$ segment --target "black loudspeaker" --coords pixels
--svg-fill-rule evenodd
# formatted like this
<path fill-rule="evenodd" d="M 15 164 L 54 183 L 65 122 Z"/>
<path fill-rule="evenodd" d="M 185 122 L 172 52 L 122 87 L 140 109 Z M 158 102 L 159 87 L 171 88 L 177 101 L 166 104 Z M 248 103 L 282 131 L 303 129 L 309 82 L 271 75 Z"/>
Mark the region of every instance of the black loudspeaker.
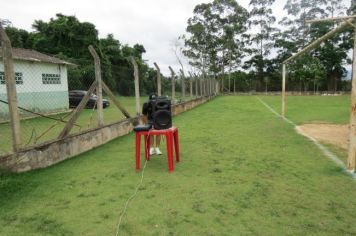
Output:
<path fill-rule="evenodd" d="M 154 128 L 158 130 L 171 128 L 172 126 L 171 102 L 168 98 L 164 96 L 159 96 L 161 97 L 157 97 L 150 102 L 152 102 L 153 124 Z"/>

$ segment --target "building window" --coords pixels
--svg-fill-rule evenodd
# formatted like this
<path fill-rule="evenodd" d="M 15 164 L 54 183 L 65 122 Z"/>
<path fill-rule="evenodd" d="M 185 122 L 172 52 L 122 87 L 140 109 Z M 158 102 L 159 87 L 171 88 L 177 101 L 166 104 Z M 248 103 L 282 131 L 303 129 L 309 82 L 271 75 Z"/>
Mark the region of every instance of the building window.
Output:
<path fill-rule="evenodd" d="M 15 83 L 18 84 L 23 84 L 23 74 L 20 72 L 16 72 L 15 75 Z M 4 72 L 0 72 L 0 84 L 5 84 L 5 76 Z"/>
<path fill-rule="evenodd" d="M 4 72 L 0 72 L 0 84 L 5 84 L 5 77 Z"/>
<path fill-rule="evenodd" d="M 42 74 L 42 80 L 43 84 L 61 84 L 61 81 L 60 74 Z"/>
<path fill-rule="evenodd" d="M 15 75 L 15 80 L 16 84 L 23 84 L 23 76 L 21 72 L 16 72 Z"/>

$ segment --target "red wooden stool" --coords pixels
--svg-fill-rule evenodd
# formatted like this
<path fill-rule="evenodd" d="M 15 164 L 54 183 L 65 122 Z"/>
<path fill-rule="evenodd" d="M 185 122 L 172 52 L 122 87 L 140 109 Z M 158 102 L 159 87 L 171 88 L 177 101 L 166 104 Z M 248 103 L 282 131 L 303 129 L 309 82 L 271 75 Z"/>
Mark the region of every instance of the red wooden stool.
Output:
<path fill-rule="evenodd" d="M 173 126 L 172 128 L 161 130 L 154 130 L 154 129 L 147 131 L 136 131 L 136 170 L 140 170 L 140 153 L 141 139 L 141 135 L 145 136 L 144 137 L 145 151 L 145 159 L 148 160 L 150 159 L 149 149 L 150 147 L 150 136 L 157 135 L 165 135 L 166 137 L 167 153 L 168 168 L 169 172 L 173 172 L 174 171 L 173 150 L 173 144 L 174 142 L 174 147 L 176 158 L 176 162 L 180 162 L 179 153 L 179 141 L 178 128 Z"/>

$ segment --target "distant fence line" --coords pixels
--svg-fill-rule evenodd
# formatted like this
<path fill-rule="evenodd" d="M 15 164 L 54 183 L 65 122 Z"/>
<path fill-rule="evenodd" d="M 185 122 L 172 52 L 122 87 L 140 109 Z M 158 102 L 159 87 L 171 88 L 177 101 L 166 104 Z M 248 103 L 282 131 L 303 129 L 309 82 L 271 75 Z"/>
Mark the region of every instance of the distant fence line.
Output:
<path fill-rule="evenodd" d="M 333 96 L 346 95 L 350 95 L 351 92 L 349 91 L 339 91 L 332 93 L 331 93 L 327 91 L 321 91 L 317 92 L 309 91 L 304 92 L 306 91 L 301 92 L 297 91 L 288 91 L 287 90 L 286 95 L 299 96 L 313 96 L 311 95 L 320 96 Z M 225 95 L 257 95 L 278 96 L 282 95 L 280 91 L 276 91 L 262 92 L 251 91 L 252 92 L 233 92 L 227 93 L 229 92 L 222 93 Z"/>

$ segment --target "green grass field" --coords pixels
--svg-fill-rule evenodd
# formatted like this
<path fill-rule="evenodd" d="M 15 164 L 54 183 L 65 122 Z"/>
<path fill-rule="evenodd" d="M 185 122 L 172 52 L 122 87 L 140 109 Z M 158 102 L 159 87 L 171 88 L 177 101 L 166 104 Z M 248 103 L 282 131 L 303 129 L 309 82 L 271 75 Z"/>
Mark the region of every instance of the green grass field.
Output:
<path fill-rule="evenodd" d="M 356 182 L 322 154 L 312 142 L 295 132 L 293 127 L 274 115 L 255 96 L 227 96 L 217 98 L 210 102 L 174 118 L 174 124 L 180 128 L 181 163 L 175 165 L 175 173 L 168 174 L 165 156 L 151 158 L 146 167 L 143 182 L 136 197 L 132 200 L 123 219 L 119 235 L 356 235 Z M 115 235 L 118 221 L 126 201 L 133 194 L 142 174 L 134 171 L 134 135 L 130 134 L 84 154 L 46 169 L 20 174 L 2 174 L 0 182 L 0 235 Z M 336 97 L 288 97 L 287 116 L 297 123 L 318 121 L 344 123 L 348 120 L 348 96 Z M 265 102 L 278 109 L 280 97 L 261 97 Z"/>
<path fill-rule="evenodd" d="M 286 117 L 290 119 L 297 124 L 310 123 L 326 123 L 345 124 L 349 122 L 350 116 L 350 107 L 349 107 L 351 100 L 350 95 L 344 95 L 340 96 L 286 96 Z M 279 113 L 281 112 L 281 96 L 261 96 L 262 99 L 272 107 Z"/>

